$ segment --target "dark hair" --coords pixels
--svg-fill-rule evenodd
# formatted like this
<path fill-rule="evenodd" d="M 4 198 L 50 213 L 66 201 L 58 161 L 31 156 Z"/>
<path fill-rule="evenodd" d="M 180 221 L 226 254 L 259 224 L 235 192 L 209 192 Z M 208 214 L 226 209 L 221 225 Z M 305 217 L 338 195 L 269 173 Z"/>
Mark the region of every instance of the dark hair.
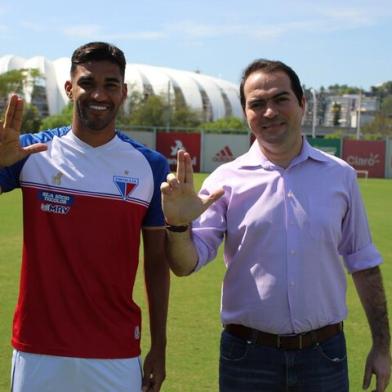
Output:
<path fill-rule="evenodd" d="M 102 42 L 91 42 L 81 46 L 74 51 L 71 60 L 71 75 L 75 72 L 76 66 L 91 61 L 108 61 L 118 65 L 123 79 L 125 75 L 126 60 L 124 54 L 120 49 L 113 45 L 108 43 Z"/>
<path fill-rule="evenodd" d="M 240 99 L 243 110 L 245 111 L 245 107 L 246 101 L 244 91 L 244 86 L 247 79 L 252 73 L 259 71 L 266 73 L 282 72 L 286 73 L 290 80 L 292 89 L 297 98 L 300 105 L 302 104 L 303 92 L 302 86 L 298 76 L 293 69 L 282 62 L 278 61 L 263 59 L 257 59 L 250 64 L 246 67 L 242 74 L 240 86 Z"/>

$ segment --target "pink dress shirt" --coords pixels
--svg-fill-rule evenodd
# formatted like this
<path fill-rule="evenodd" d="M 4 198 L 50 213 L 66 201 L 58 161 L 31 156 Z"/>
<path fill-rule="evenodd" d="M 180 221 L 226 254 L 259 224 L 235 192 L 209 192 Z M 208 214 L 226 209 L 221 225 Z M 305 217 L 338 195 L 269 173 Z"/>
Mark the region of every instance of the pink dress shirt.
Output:
<path fill-rule="evenodd" d="M 195 272 L 215 257 L 219 246 L 224 238 L 224 261 L 227 268 L 222 287 L 221 318 L 223 324 L 240 324 L 267 332 L 278 334 L 300 333 L 341 321 L 347 317 L 345 267 L 349 273 L 379 265 L 382 260 L 371 239 L 366 215 L 358 187 L 355 170 L 342 160 L 311 147 L 304 138 L 302 151 L 285 170 L 267 160 L 255 142 L 247 153 L 233 161 L 217 168 L 204 182 L 201 194 L 206 194 L 220 187 L 225 189 L 225 195 L 211 206 L 193 225 L 192 231 L 199 258 Z"/>

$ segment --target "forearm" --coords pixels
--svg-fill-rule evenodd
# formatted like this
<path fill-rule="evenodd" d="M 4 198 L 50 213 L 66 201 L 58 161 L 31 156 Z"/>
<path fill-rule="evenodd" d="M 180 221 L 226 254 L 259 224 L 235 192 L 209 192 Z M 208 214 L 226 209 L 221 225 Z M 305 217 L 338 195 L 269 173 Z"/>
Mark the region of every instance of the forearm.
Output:
<path fill-rule="evenodd" d="M 362 304 L 366 313 L 372 336 L 373 346 L 379 350 L 384 351 L 389 353 L 390 349 L 390 333 L 386 298 L 379 267 L 376 267 L 353 273 L 353 279 Z"/>
<path fill-rule="evenodd" d="M 168 262 L 171 269 L 177 276 L 182 276 L 189 275 L 194 269 L 197 263 L 198 257 L 197 250 L 193 243 L 191 235 L 191 230 L 189 229 L 184 232 L 174 232 L 167 230 L 167 248 Z"/>
<path fill-rule="evenodd" d="M 166 261 L 161 259 L 159 265 L 155 264 L 154 268 L 151 264 L 146 263 L 145 268 L 145 283 L 148 301 L 150 324 L 151 348 L 155 348 L 164 351 L 166 346 L 166 331 L 168 308 L 170 281 L 169 269 Z"/>

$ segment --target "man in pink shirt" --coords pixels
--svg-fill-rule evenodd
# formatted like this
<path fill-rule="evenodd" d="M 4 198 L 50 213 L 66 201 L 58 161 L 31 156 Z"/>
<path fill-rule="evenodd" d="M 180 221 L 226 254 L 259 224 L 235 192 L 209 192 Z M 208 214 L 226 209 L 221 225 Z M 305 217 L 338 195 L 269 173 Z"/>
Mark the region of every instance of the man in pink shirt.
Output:
<path fill-rule="evenodd" d="M 221 316 L 224 327 L 221 338 L 220 371 L 220 392 L 287 391 L 316 392 L 347 392 L 349 388 L 343 321 L 347 317 L 345 269 L 351 274 L 369 321 L 373 343 L 365 365 L 364 387 L 368 389 L 373 373 L 376 377 L 376 392 L 385 391 L 389 382 L 391 365 L 389 324 L 385 297 L 379 265 L 382 260 L 372 241 L 354 170 L 345 162 L 311 147 L 301 133 L 301 122 L 304 112 L 305 102 L 299 78 L 291 68 L 281 62 L 261 59 L 253 62 L 244 70 L 240 88 L 241 102 L 250 128 L 256 140 L 248 152 L 232 162 L 222 165 L 207 178 L 198 196 L 194 191 L 190 155 L 182 150 L 178 153 L 177 174 L 170 174 L 161 186 L 163 207 L 166 218 L 170 268 L 179 276 L 188 275 L 215 258 L 218 247 L 224 239 L 224 259 L 227 269 L 223 282 Z"/>

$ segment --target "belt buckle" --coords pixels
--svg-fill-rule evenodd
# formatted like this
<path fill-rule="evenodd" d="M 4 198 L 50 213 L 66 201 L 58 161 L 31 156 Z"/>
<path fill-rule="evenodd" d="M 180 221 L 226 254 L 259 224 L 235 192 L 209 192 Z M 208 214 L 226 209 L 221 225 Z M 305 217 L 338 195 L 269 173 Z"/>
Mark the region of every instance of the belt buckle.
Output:
<path fill-rule="evenodd" d="M 303 334 L 299 334 L 299 349 L 302 349 L 303 341 L 302 340 Z"/>
<path fill-rule="evenodd" d="M 301 334 L 293 335 L 285 335 L 282 337 L 287 338 L 298 338 L 298 349 L 300 349 L 300 351 L 303 347 L 303 338 L 304 334 L 300 333 Z M 281 348 L 281 335 L 277 335 L 277 347 L 278 349 Z"/>

